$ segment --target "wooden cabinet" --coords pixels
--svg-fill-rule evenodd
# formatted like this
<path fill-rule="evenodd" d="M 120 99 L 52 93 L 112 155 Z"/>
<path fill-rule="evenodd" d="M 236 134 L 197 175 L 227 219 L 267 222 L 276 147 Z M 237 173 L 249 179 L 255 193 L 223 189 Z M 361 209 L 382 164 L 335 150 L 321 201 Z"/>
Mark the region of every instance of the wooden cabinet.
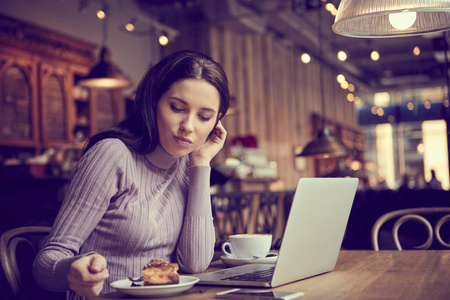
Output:
<path fill-rule="evenodd" d="M 73 132 L 75 139 L 82 139 L 109 128 L 125 117 L 126 111 L 126 104 L 121 90 L 92 90 L 79 86 L 75 86 L 74 90 L 75 120 L 73 128 Z"/>
<path fill-rule="evenodd" d="M 92 104 L 92 114 L 95 115 L 91 123 L 92 131 L 95 132 L 99 132 L 109 128 L 120 120 L 125 116 L 125 101 L 123 96 L 121 90 L 109 90 L 100 89 L 96 90 L 92 90 L 92 98 L 91 96 Z"/>
<path fill-rule="evenodd" d="M 71 72 L 56 65 L 50 64 L 44 62 L 40 64 L 39 81 L 40 92 L 39 96 L 40 102 L 40 123 L 41 141 L 46 146 L 57 146 L 64 143 L 72 141 L 71 131 L 72 120 L 70 114 L 72 110 L 70 106 L 71 99 L 70 92 L 72 88 L 72 76 Z"/>
<path fill-rule="evenodd" d="M 13 57 L 0 52 L 0 93 L 1 97 L 0 102 L 0 136 L 1 144 L 7 145 L 36 146 L 39 140 L 38 120 L 37 83 L 37 70 L 36 65 L 29 60 L 19 57 Z"/>
<path fill-rule="evenodd" d="M 90 90 L 76 85 L 77 79 L 84 77 L 95 62 L 95 45 L 6 17 L 0 15 L 0 75 L 0 160 L 20 156 L 21 161 L 25 157 L 35 155 L 50 147 L 57 148 L 66 147 L 71 144 L 82 141 L 96 133 L 113 125 L 125 116 L 125 101 L 121 90 Z"/>

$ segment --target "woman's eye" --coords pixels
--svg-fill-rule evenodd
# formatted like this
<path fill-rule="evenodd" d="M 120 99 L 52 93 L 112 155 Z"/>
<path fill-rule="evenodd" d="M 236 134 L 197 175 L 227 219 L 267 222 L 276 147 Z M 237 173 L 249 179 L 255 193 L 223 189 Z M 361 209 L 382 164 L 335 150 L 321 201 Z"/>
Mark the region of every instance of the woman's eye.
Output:
<path fill-rule="evenodd" d="M 175 112 L 182 112 L 183 110 L 183 108 L 177 107 L 174 105 L 170 105 L 171 109 Z"/>
<path fill-rule="evenodd" d="M 199 115 L 200 120 L 204 121 L 208 121 L 212 118 L 209 116 L 205 116 Z"/>

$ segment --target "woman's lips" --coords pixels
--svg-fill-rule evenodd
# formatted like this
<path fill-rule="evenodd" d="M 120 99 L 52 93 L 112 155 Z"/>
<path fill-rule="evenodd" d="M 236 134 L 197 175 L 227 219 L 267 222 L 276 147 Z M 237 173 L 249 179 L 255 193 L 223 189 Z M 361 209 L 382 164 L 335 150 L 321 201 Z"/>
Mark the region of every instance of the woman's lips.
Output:
<path fill-rule="evenodd" d="M 190 139 L 182 137 L 175 136 L 175 139 L 178 144 L 184 147 L 186 147 L 193 143 L 192 142 Z"/>

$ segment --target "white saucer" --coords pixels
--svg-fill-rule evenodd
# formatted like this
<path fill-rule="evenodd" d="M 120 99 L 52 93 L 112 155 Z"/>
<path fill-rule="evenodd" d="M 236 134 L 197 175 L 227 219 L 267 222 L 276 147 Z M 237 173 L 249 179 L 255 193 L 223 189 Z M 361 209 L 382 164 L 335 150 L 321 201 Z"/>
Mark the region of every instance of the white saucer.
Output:
<path fill-rule="evenodd" d="M 274 254 L 275 256 L 266 257 L 262 258 L 237 258 L 230 256 L 226 255 L 222 255 L 220 258 L 222 262 L 228 266 L 237 266 L 247 264 L 272 264 L 276 263 L 278 256 L 277 254 Z"/>
<path fill-rule="evenodd" d="M 164 285 L 144 286 L 131 286 L 131 282 L 127 279 L 120 280 L 112 282 L 110 285 L 118 291 L 128 295 L 137 296 L 142 296 L 150 298 L 157 297 L 161 297 L 172 296 L 177 295 L 189 289 L 196 283 L 199 281 L 199 278 L 191 276 L 181 276 L 180 274 L 179 279 L 180 279 L 179 284 Z"/>

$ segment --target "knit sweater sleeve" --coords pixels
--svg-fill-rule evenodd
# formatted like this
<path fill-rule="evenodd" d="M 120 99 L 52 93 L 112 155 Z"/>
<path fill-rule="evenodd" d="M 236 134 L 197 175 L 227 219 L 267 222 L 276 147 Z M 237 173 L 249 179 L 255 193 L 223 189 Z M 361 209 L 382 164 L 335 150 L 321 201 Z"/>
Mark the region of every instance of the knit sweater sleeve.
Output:
<path fill-rule="evenodd" d="M 57 291 L 64 291 L 69 289 L 69 283 L 67 277 L 71 264 L 83 255 L 78 251 L 97 225 L 107 209 L 111 199 L 118 193 L 123 172 L 122 168 L 123 160 L 123 145 L 115 143 L 111 140 L 106 140 L 98 143 L 84 155 L 73 172 L 69 189 L 51 231 L 50 236 L 43 249 L 39 251 L 33 265 L 33 274 L 38 284 L 47 289 Z"/>
<path fill-rule="evenodd" d="M 211 168 L 204 166 L 194 166 L 189 168 L 189 189 L 184 221 L 182 231 L 178 243 L 176 252 L 177 260 L 180 265 L 181 270 L 188 273 L 199 273 L 204 271 L 209 265 L 214 254 L 215 232 L 212 215 L 211 200 L 209 186 L 210 174 Z"/>

